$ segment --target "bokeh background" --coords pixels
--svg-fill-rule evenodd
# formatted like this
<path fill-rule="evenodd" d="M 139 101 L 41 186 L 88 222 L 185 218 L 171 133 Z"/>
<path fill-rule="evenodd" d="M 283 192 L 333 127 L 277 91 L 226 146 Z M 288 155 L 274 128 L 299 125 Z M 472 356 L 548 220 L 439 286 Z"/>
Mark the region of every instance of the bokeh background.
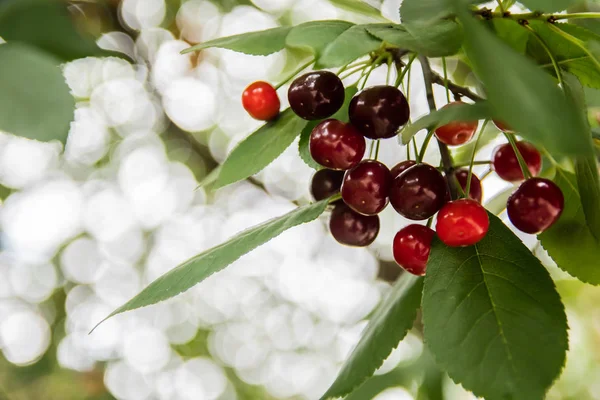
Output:
<path fill-rule="evenodd" d="M 370 21 L 325 0 L 115 0 L 69 2 L 73 20 L 80 28 L 97 36 L 101 47 L 127 54 L 135 63 L 119 58 L 85 58 L 65 64 L 62 72 L 78 104 L 66 145 L 33 141 L 0 133 L 0 240 L 0 399 L 21 400 L 196 400 L 317 399 L 332 382 L 373 312 L 400 272 L 392 261 L 391 244 L 395 232 L 407 223 L 389 207 L 383 214 L 380 237 L 367 249 L 346 248 L 335 243 L 326 230 L 326 217 L 285 233 L 189 291 L 169 301 L 112 318 L 88 336 L 91 327 L 149 283 L 183 261 L 246 228 L 310 202 L 309 184 L 313 171 L 300 160 L 294 145 L 252 180 L 215 191 L 196 187 L 240 141 L 261 125 L 245 114 L 239 98 L 244 87 L 256 79 L 276 83 L 303 61 L 306 54 L 285 51 L 262 58 L 216 49 L 181 56 L 180 50 L 212 38 L 320 19 L 344 19 L 356 22 Z M 600 399 L 600 337 L 599 290 L 576 281 L 558 271 L 533 236 L 520 235 L 552 272 L 568 310 L 570 329 L 570 350 L 564 374 L 549 393 L 548 399 Z M 473 399 L 437 369 L 422 342 L 419 322 L 371 380 L 348 398 L 354 400 Z M 410 100 L 413 119 L 428 112 L 418 66 L 410 75 Z M 392 141 L 382 146 L 380 158 L 390 166 L 406 158 L 406 150 Z M 399 0 L 371 1 L 387 19 L 399 22 Z M 491 174 L 484 182 L 486 201 L 507 188 Z M 372 73 L 368 84 L 384 83 L 387 71 L 385 65 Z M 481 150 L 479 160 L 485 158 L 498 141 L 491 141 Z M 427 162 L 440 163 L 434 146 L 429 147 Z M 449 59 L 449 69 L 460 76 L 462 66 Z M 438 105 L 446 102 L 443 89 L 437 91 Z M 285 104 L 286 85 L 278 92 Z M 484 165 L 475 170 L 479 175 L 487 172 Z M 467 73 L 463 81 L 474 83 Z"/>

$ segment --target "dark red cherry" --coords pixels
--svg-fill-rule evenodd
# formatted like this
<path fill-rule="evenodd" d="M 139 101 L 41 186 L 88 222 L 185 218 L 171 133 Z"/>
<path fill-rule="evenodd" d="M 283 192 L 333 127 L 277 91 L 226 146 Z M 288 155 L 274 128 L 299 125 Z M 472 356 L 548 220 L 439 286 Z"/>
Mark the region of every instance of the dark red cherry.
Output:
<path fill-rule="evenodd" d="M 398 129 L 408 122 L 410 114 L 410 110 L 408 102 L 402 92 L 395 87 L 384 85 L 370 87 L 362 91 L 351 100 L 349 108 L 349 115 L 351 123 L 367 138 L 376 139 L 390 138 L 397 135 Z"/>
<path fill-rule="evenodd" d="M 523 180 L 524 176 L 521 169 L 516 155 L 510 143 L 506 143 L 497 147 L 494 151 L 492 157 L 492 166 L 497 175 L 501 178 L 507 181 L 512 182 Z M 516 144 L 518 149 L 526 164 L 532 176 L 536 176 L 541 171 L 542 163 L 541 153 L 530 143 L 522 141 Z"/>
<path fill-rule="evenodd" d="M 261 81 L 257 81 L 249 85 L 244 91 L 242 95 L 242 103 L 245 110 L 254 118 L 258 120 L 267 121 L 274 119 L 279 114 L 280 102 L 278 95 L 274 87 L 269 83 Z"/>
<path fill-rule="evenodd" d="M 392 177 L 395 178 L 401 174 L 403 172 L 409 168 L 417 164 L 416 163 L 416 162 L 412 160 L 408 160 L 400 162 L 391 169 Z"/>
<path fill-rule="evenodd" d="M 436 137 L 442 142 L 450 146 L 456 146 L 464 144 L 473 138 L 478 126 L 478 121 L 455 121 L 442 126 L 436 129 L 435 132 Z M 443 108 L 451 107 L 460 104 L 465 104 L 459 100 L 446 105 Z"/>
<path fill-rule="evenodd" d="M 327 71 L 313 71 L 296 78 L 291 85 L 288 91 L 288 98 L 291 109 L 300 117 L 307 120 L 314 120 L 327 118 L 331 116 L 340 109 L 343 104 L 345 96 L 344 87 L 342 81 L 334 73 Z"/>
<path fill-rule="evenodd" d="M 395 236 L 393 242 L 393 254 L 396 262 L 407 271 L 415 275 L 425 275 L 426 266 L 430 252 L 431 242 L 434 236 L 435 232 L 431 229 L 425 226 L 416 224 L 411 224 L 400 230 Z"/>
<path fill-rule="evenodd" d="M 504 132 L 510 133 L 514 132 L 507 124 L 501 121 L 495 120 L 493 120 L 494 123 L 496 127 L 500 130 Z"/>
<path fill-rule="evenodd" d="M 390 193 L 390 201 L 392 205 L 398 213 L 406 218 L 414 220 L 423 220 L 432 216 L 443 207 L 446 201 L 447 185 L 446 180 L 437 169 L 427 164 L 418 164 L 411 167 L 394 179 Z"/>
<path fill-rule="evenodd" d="M 309 148 L 312 158 L 318 163 L 330 169 L 343 170 L 349 169 L 356 165 L 362 160 L 366 147 L 365 139 L 353 126 L 334 119 L 329 119 L 318 124 L 313 130 L 310 135 Z"/>
<path fill-rule="evenodd" d="M 478 177 L 474 174 L 472 174 L 470 188 L 468 197 L 480 203 L 482 202 L 482 187 L 481 182 Z M 454 174 L 462 189 L 465 193 L 467 185 L 469 170 L 463 168 L 455 171 Z"/>
<path fill-rule="evenodd" d="M 388 199 L 392 178 L 390 170 L 383 164 L 374 160 L 366 160 L 361 162 L 353 168 L 346 172 L 342 186 L 341 191 L 342 198 L 347 205 L 357 212 L 366 215 L 375 215 L 382 211 L 388 204 Z"/>
<path fill-rule="evenodd" d="M 311 183 L 311 193 L 314 199 L 318 201 L 328 198 L 338 193 L 344 178 L 344 172 L 328 169 L 323 169 L 318 171 L 313 175 Z"/>
<path fill-rule="evenodd" d="M 330 230 L 333 236 L 339 243 L 350 246 L 364 247 L 370 245 L 376 238 L 379 232 L 380 226 L 379 216 L 367 216 L 357 213 L 351 209 L 344 203 L 338 203 L 335 207 L 331 215 L 329 224 Z"/>
<path fill-rule="evenodd" d="M 474 245 L 486 236 L 489 226 L 489 218 L 487 213 L 483 206 L 474 200 L 468 199 L 460 199 L 446 204 L 440 211 L 437 217 L 436 230 L 438 236 L 442 242 L 451 247 L 457 247 Z"/>
<path fill-rule="evenodd" d="M 559 219 L 564 207 L 564 198 L 561 190 L 555 183 L 549 180 L 541 178 L 533 178 L 525 181 L 520 186 L 509 198 L 507 204 L 507 213 L 510 220 L 516 228 L 526 233 L 533 234 L 541 233 L 547 229 Z"/>

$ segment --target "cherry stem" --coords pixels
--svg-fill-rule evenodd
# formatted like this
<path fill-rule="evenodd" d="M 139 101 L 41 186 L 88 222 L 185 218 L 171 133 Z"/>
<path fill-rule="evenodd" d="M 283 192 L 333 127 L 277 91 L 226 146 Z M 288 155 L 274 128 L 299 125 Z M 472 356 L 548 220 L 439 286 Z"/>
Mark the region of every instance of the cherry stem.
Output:
<path fill-rule="evenodd" d="M 447 103 L 449 103 L 451 102 L 449 89 L 448 88 L 448 82 L 447 67 L 446 58 L 444 57 L 442 57 L 443 72 L 444 84 L 446 92 Z"/>
<path fill-rule="evenodd" d="M 409 74 L 409 78 L 408 80 L 410 85 L 410 71 L 412 63 L 413 63 L 417 56 L 417 54 L 412 54 L 407 64 L 402 72 L 397 78 L 395 84 L 397 88 L 403 80 L 404 78 L 407 73 Z"/>
<path fill-rule="evenodd" d="M 434 133 L 434 132 L 433 128 L 432 130 L 428 131 L 427 135 L 424 140 L 419 153 L 417 153 L 417 163 L 421 163 L 423 159 L 429 143 Z"/>
<path fill-rule="evenodd" d="M 373 139 L 370 144 L 369 157 L 369 159 L 372 159 L 373 157 L 374 150 L 375 146 L 375 142 Z"/>
<path fill-rule="evenodd" d="M 491 161 L 485 160 L 477 160 L 479 161 L 474 161 L 473 160 L 472 165 L 476 166 L 481 165 L 490 165 L 491 163 Z M 456 169 L 461 168 L 468 167 L 472 164 L 470 163 L 465 163 L 461 164 L 457 164 L 454 166 Z"/>
<path fill-rule="evenodd" d="M 473 149 L 469 168 L 469 172 L 468 174 L 466 188 L 465 190 L 467 194 L 467 197 L 470 192 L 472 175 L 473 166 L 475 165 L 475 156 L 478 149 L 478 145 L 480 140 L 484 133 L 486 127 L 489 122 L 489 119 L 486 119 L 480 130 Z"/>
<path fill-rule="evenodd" d="M 364 64 L 353 66 L 352 69 L 346 70 L 346 74 L 344 74 L 344 76 L 339 75 L 340 79 L 345 79 L 360 71 L 364 70 L 366 68 L 371 64 L 365 63 Z"/>
<path fill-rule="evenodd" d="M 527 25 L 523 25 L 526 29 L 530 31 L 533 35 L 537 39 L 548 55 L 554 68 L 559 84 L 562 88 L 564 86 L 561 72 L 558 64 L 556 59 L 548 46 L 542 38 L 531 26 Z M 553 27 L 555 25 L 550 25 Z M 554 27 L 557 29 L 559 28 Z"/>
<path fill-rule="evenodd" d="M 285 84 L 288 82 L 305 69 L 311 65 L 315 62 L 314 58 L 303 64 L 299 67 L 299 68 L 295 70 L 287 76 L 279 84 L 275 86 L 275 90 L 279 89 L 280 88 Z"/>
<path fill-rule="evenodd" d="M 488 169 L 481 175 L 480 180 L 481 181 L 482 181 L 488 177 L 493 171 L 490 167 L 489 169 Z"/>
<path fill-rule="evenodd" d="M 388 67 L 386 78 L 386 85 L 389 85 L 391 73 L 392 67 L 392 61 L 390 58 L 387 63 Z"/>
<path fill-rule="evenodd" d="M 415 137 L 413 135 L 412 142 L 413 147 L 415 154 L 415 159 L 418 155 L 418 148 L 417 146 Z"/>
<path fill-rule="evenodd" d="M 504 133 L 505 136 L 511 145 L 512 148 L 515 153 L 520 167 L 522 171 L 523 175 L 525 179 L 530 179 L 532 176 L 525 161 L 522 156 L 517 146 L 516 141 L 514 137 L 514 135 L 508 133 Z"/>
<path fill-rule="evenodd" d="M 432 228 L 431 227 L 433 221 L 433 217 L 430 217 L 427 222 L 426 225 L 428 228 Z"/>
<path fill-rule="evenodd" d="M 502 1 L 503 0 L 497 0 L 498 6 L 501 13 L 503 14 L 505 13 L 505 9 L 503 4 Z"/>
<path fill-rule="evenodd" d="M 378 140 L 376 141 L 375 150 L 375 154 L 374 159 L 377 160 L 378 160 L 379 151 L 380 147 L 380 140 Z"/>

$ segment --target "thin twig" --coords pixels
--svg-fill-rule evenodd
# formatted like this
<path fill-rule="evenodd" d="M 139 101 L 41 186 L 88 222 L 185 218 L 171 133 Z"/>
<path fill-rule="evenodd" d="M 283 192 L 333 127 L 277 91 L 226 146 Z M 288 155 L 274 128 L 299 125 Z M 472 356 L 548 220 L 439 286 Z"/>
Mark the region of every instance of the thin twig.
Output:
<path fill-rule="evenodd" d="M 479 101 L 483 100 L 483 98 L 467 88 L 456 84 L 449 80 L 445 80 L 441 75 L 431 70 L 431 79 L 432 83 L 442 86 L 447 87 L 456 96 L 462 97 L 466 97 L 474 101 Z"/>

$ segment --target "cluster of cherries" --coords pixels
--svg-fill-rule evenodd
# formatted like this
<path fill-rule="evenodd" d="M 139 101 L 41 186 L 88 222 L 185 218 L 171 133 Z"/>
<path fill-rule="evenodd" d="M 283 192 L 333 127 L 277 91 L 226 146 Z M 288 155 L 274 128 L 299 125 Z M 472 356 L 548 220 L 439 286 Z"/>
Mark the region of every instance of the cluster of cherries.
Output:
<path fill-rule="evenodd" d="M 312 158 L 325 168 L 316 172 L 311 181 L 311 194 L 318 201 L 341 193 L 341 199 L 334 202 L 329 224 L 332 235 L 340 243 L 352 246 L 368 246 L 374 241 L 380 230 L 379 214 L 390 203 L 399 214 L 410 220 L 423 221 L 431 218 L 437 213 L 435 231 L 425 225 L 413 224 L 406 226 L 396 234 L 393 243 L 393 252 L 396 262 L 406 270 L 417 275 L 424 275 L 432 239 L 436 233 L 441 241 L 449 246 L 468 246 L 479 242 L 487 233 L 489 226 L 488 214 L 482 205 L 482 186 L 479 178 L 465 169 L 454 170 L 449 176 L 444 176 L 437 167 L 409 160 L 402 161 L 391 169 L 375 159 L 363 159 L 366 149 L 366 138 L 376 140 L 395 137 L 401 127 L 409 121 L 410 111 L 409 104 L 401 91 L 393 86 L 383 85 L 370 87 L 358 93 L 351 101 L 349 107 L 349 123 L 329 118 L 342 107 L 345 95 L 342 81 L 333 73 L 326 71 L 314 71 L 298 77 L 290 86 L 288 96 L 291 109 L 300 117 L 307 120 L 322 120 L 311 132 L 309 146 Z M 526 233 L 539 233 L 551 226 L 560 216 L 565 202 L 561 190 L 551 181 L 540 178 L 532 178 L 525 181 L 509 198 L 507 208 L 509 218 L 516 227 Z M 242 98 L 245 109 L 256 119 L 270 121 L 279 114 L 280 102 L 275 89 L 267 82 L 254 82 L 244 92 Z M 513 182 L 522 181 L 524 177 L 517 154 L 509 143 L 497 147 L 493 154 L 492 167 L 501 178 Z M 478 127 L 478 121 L 456 121 L 435 129 L 435 135 L 440 141 L 450 146 L 462 145 L 472 139 Z M 540 172 L 542 161 L 539 151 L 528 142 L 517 142 L 516 146 L 531 175 L 535 176 Z M 456 185 L 465 198 L 452 201 L 449 188 Z M 500 130 L 509 131 L 502 123 L 496 123 Z M 460 102 L 453 102 L 445 107 L 450 107 Z"/>

